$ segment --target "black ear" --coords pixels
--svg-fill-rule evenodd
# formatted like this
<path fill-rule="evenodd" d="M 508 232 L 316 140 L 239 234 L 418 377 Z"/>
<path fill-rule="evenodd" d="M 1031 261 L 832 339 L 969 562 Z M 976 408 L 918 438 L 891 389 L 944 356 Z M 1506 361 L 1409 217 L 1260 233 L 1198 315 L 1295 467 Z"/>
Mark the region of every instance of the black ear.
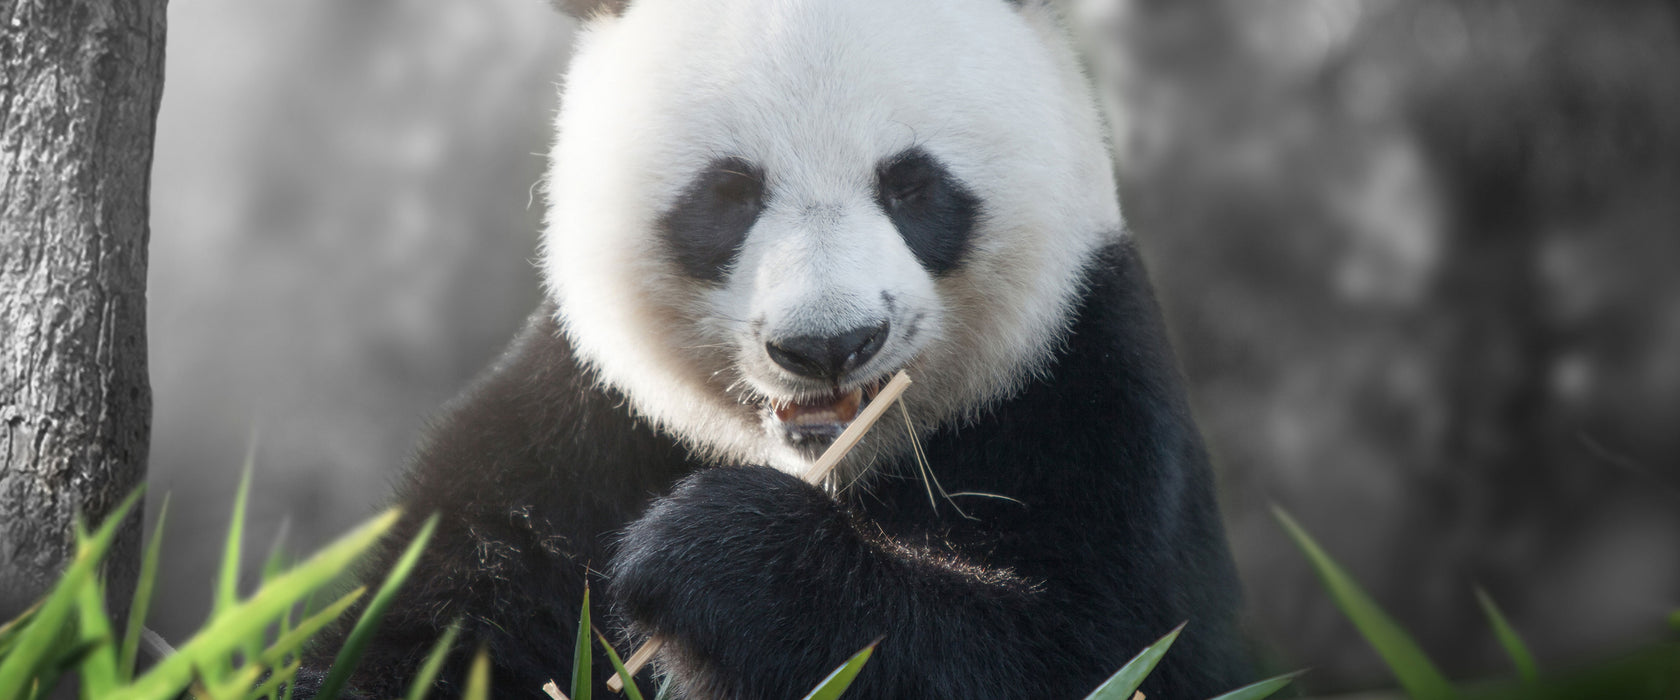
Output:
<path fill-rule="evenodd" d="M 586 20 L 596 16 L 621 14 L 630 0 L 551 0 L 552 4 L 564 12 L 576 18 Z"/>

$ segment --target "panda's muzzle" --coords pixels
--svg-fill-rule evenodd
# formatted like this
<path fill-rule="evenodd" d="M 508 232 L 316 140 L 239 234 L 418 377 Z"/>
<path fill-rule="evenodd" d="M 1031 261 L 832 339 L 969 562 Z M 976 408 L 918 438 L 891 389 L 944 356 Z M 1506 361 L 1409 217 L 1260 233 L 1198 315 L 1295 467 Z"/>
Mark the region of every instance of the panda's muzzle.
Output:
<path fill-rule="evenodd" d="M 835 388 L 832 392 L 772 405 L 772 414 L 790 441 L 796 444 L 831 442 L 854 419 L 873 391 L 865 392 L 866 386 L 842 391 L 840 386 L 850 373 L 863 366 L 879 352 L 889 335 L 890 323 L 883 322 L 878 325 L 855 328 L 838 334 L 798 336 L 770 341 L 764 345 L 771 360 L 783 369 L 802 378 L 820 381 Z M 871 383 L 867 389 L 878 390 L 878 383 Z"/>
<path fill-rule="evenodd" d="M 890 324 L 884 321 L 878 325 L 855 328 L 836 335 L 805 335 L 770 341 L 764 345 L 771 360 L 784 369 L 801 377 L 820 380 L 837 385 L 845 375 L 866 363 L 880 350 L 889 334 Z"/>

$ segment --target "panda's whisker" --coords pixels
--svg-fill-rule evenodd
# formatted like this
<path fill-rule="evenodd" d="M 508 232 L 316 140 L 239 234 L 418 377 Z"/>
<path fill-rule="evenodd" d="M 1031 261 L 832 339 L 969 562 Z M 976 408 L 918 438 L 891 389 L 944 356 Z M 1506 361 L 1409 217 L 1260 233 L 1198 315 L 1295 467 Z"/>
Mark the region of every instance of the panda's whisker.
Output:
<path fill-rule="evenodd" d="M 909 436 L 916 463 L 924 485 L 928 492 L 930 503 L 937 512 L 937 505 L 933 497 L 934 490 L 963 518 L 969 520 L 979 520 L 968 514 L 953 500 L 952 495 L 945 490 L 933 470 L 918 436 L 914 428 L 907 410 L 901 402 L 899 406 Z"/>
<path fill-rule="evenodd" d="M 961 517 L 971 520 L 976 519 L 966 513 L 950 497 L 938 480 L 932 469 L 918 435 L 915 430 L 907 410 L 901 402 L 899 407 L 911 444 L 914 458 L 920 478 L 924 485 L 931 506 L 937 513 L 937 502 L 934 497 L 935 489 L 952 506 Z"/>
<path fill-rule="evenodd" d="M 978 521 L 979 519 L 966 513 L 954 500 L 951 493 L 946 492 L 929 465 L 927 468 L 928 475 L 931 479 L 934 487 L 945 501 L 950 504 L 959 516 L 967 520 Z M 925 464 L 925 456 L 923 459 Z"/>
<path fill-rule="evenodd" d="M 973 492 L 966 491 L 947 494 L 948 497 L 978 497 L 1002 500 L 1011 502 L 1025 507 L 1027 504 L 1021 500 L 999 494 L 988 493 L 984 492 Z"/>
<path fill-rule="evenodd" d="M 904 423 L 912 445 L 913 456 L 919 477 L 924 486 L 930 507 L 937 513 L 937 502 L 934 497 L 932 486 L 928 476 L 929 470 L 924 456 L 920 448 L 918 439 L 909 418 L 907 410 L 900 403 L 899 408 L 904 419 Z"/>

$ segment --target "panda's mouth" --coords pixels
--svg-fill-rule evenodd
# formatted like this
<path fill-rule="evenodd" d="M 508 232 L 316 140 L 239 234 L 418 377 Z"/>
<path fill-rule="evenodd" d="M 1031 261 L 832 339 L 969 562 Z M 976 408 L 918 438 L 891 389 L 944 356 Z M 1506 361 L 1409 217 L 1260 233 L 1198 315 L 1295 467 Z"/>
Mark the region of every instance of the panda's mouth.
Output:
<path fill-rule="evenodd" d="M 839 390 L 826 394 L 805 397 L 799 400 L 773 401 L 768 404 L 769 416 L 788 442 L 796 447 L 819 449 L 834 441 L 857 416 L 859 412 L 880 390 L 882 383 L 878 381 L 848 390 Z"/>

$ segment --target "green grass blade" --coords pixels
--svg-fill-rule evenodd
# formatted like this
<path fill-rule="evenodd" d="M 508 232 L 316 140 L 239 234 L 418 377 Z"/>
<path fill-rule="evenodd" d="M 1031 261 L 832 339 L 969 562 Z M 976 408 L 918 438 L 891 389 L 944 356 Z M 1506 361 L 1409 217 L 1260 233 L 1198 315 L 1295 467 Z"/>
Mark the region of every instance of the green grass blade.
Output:
<path fill-rule="evenodd" d="M 850 686 L 882 640 L 878 638 L 853 656 L 824 679 L 803 700 L 836 700 Z"/>
<path fill-rule="evenodd" d="M 212 611 L 212 618 L 225 612 L 238 602 L 238 580 L 243 561 L 243 535 L 247 517 L 250 488 L 254 471 L 255 443 L 254 438 L 248 448 L 240 484 L 237 489 L 222 560 L 219 569 L 217 586 Z M 213 689 L 219 688 L 234 671 L 232 663 L 233 659 L 229 657 L 217 663 L 206 663 L 201 668 L 203 683 Z M 255 656 L 263 644 L 259 635 L 246 639 L 243 651 L 247 658 Z"/>
<path fill-rule="evenodd" d="M 84 641 L 69 642 L 70 646 L 59 648 L 51 661 L 42 666 L 33 682 L 33 691 L 36 696 L 51 698 L 57 696 L 52 692 L 63 676 L 75 671 L 86 662 L 89 658 L 101 645 L 108 644 L 109 640 Z"/>
<path fill-rule="evenodd" d="M 1481 700 L 1673 700 L 1680 696 L 1680 642 L 1661 642 L 1605 662 L 1597 663 L 1589 667 L 1548 674 L 1540 686 L 1519 681 L 1491 684 L 1465 695 Z"/>
<path fill-rule="evenodd" d="M 252 639 L 260 639 L 267 626 L 311 592 L 329 583 L 354 563 L 392 527 L 401 514 L 392 509 L 343 536 L 296 567 L 260 588 L 244 601 L 213 619 L 189 641 L 130 685 L 113 692 L 108 700 L 152 700 L 172 697 L 194 680 L 194 669 L 204 662 L 217 661 L 242 648 Z"/>
<path fill-rule="evenodd" d="M 125 499 L 112 513 L 95 533 L 85 540 L 65 572 L 15 639 L 11 652 L 0 663 L 0 698 L 14 698 L 23 696 L 43 662 L 50 660 L 50 654 L 54 651 L 83 586 L 94 578 L 99 564 L 111 545 L 124 519 L 140 499 L 143 489 L 139 489 Z"/>
<path fill-rule="evenodd" d="M 1273 510 L 1275 516 L 1306 556 L 1337 604 L 1387 664 L 1409 696 L 1422 700 L 1456 697 L 1456 691 L 1412 638 L 1379 607 L 1335 561 L 1282 509 L 1274 505 Z"/>
<path fill-rule="evenodd" d="M 1676 631 L 1680 631 L 1680 610 L 1677 610 L 1669 615 L 1668 620 L 1670 627 Z"/>
<path fill-rule="evenodd" d="M 284 633 L 257 657 L 258 664 L 270 667 L 277 666 L 289 656 L 300 656 L 301 649 L 315 634 L 338 618 L 341 614 L 364 595 L 367 589 L 363 585 L 346 594 L 322 610 L 307 618 L 295 628 Z"/>
<path fill-rule="evenodd" d="M 1492 599 L 1482 588 L 1476 587 L 1475 592 L 1479 603 L 1495 632 L 1500 643 L 1512 660 L 1524 682 L 1531 683 L 1538 683 L 1538 668 L 1532 653 Z"/>
<path fill-rule="evenodd" d="M 1085 700 L 1130 700 L 1138 688 L 1153 670 L 1188 623 L 1181 623 L 1169 633 L 1146 648 L 1130 660 L 1118 671 L 1089 695 Z"/>
<path fill-rule="evenodd" d="M 160 506 L 157 519 L 145 550 L 131 605 L 119 658 L 119 666 L 122 682 L 126 683 L 134 677 L 141 633 L 148 615 L 156 580 L 162 537 L 169 509 L 170 495 L 166 493 Z"/>
<path fill-rule="evenodd" d="M 270 545 L 269 553 L 264 562 L 259 579 L 260 584 L 266 584 L 285 571 L 288 567 L 290 562 L 285 550 L 285 544 L 289 528 L 289 519 L 283 519 Z M 283 614 L 277 624 L 276 639 L 287 637 L 293 630 L 293 616 L 300 606 L 293 606 Z"/>
<path fill-rule="evenodd" d="M 1262 700 L 1274 694 L 1288 685 L 1305 671 L 1298 671 L 1277 676 L 1244 686 L 1211 699 L 1212 700 Z"/>
<path fill-rule="evenodd" d="M 97 700 L 121 682 L 117 664 L 117 654 L 112 639 L 112 626 L 104 606 L 102 588 L 97 580 L 90 578 L 82 583 L 77 602 L 77 625 L 79 629 L 79 642 L 90 646 L 89 653 L 77 665 L 77 672 L 81 679 L 81 698 Z"/>
<path fill-rule="evenodd" d="M 481 646 L 474 658 L 470 669 L 463 700 L 489 700 L 490 696 L 489 662 L 487 653 Z"/>
<path fill-rule="evenodd" d="M 269 553 L 264 562 L 261 572 L 261 581 L 265 583 L 281 573 L 287 568 L 288 558 L 285 547 L 290 519 L 283 519 L 269 548 Z"/>
<path fill-rule="evenodd" d="M 591 668 L 592 660 L 590 633 L 591 629 L 590 614 L 590 592 L 586 583 L 580 614 L 579 627 L 575 644 L 570 693 L 570 700 L 591 700 L 592 688 Z"/>
<path fill-rule="evenodd" d="M 458 621 L 449 626 L 428 655 L 411 683 L 406 700 L 424 700 L 428 695 L 451 649 L 460 630 L 460 625 Z"/>
<path fill-rule="evenodd" d="M 667 675 L 662 680 L 655 694 L 655 700 L 670 700 L 674 678 L 672 676 Z"/>
<path fill-rule="evenodd" d="M 438 516 L 434 514 L 427 519 L 391 570 L 377 592 L 352 629 L 334 660 L 333 665 L 321 687 L 318 697 L 337 698 L 355 670 L 366 647 L 372 638 L 402 584 L 412 572 L 436 527 Z"/>
<path fill-rule="evenodd" d="M 597 630 L 595 634 L 599 641 L 617 675 L 623 681 L 623 693 L 631 700 L 643 700 L 643 696 L 634 681 L 631 674 L 624 667 L 621 658 L 605 637 Z"/>
<path fill-rule="evenodd" d="M 247 458 L 243 474 L 237 490 L 222 559 L 218 573 L 215 598 L 211 618 L 219 616 L 238 602 L 237 585 L 242 553 L 242 540 L 253 470 L 254 450 Z"/>

